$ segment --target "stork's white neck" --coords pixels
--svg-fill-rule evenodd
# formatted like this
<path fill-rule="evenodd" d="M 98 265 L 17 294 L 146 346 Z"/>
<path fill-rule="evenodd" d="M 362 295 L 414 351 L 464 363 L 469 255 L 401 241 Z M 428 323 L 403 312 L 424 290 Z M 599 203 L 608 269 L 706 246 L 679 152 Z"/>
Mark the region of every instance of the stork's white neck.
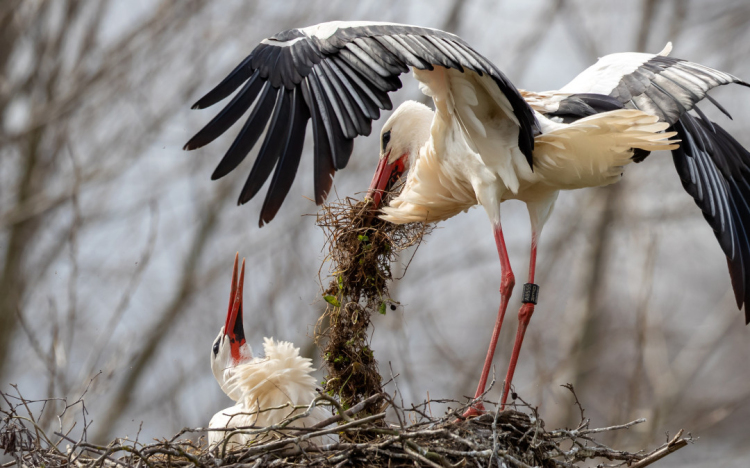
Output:
<path fill-rule="evenodd" d="M 219 343 L 216 354 L 212 348 L 211 353 L 211 364 L 212 372 L 220 387 L 232 400 L 237 401 L 241 395 L 238 392 L 229 390 L 228 382 L 233 376 L 237 366 L 244 364 L 253 360 L 253 351 L 249 344 L 245 343 L 240 346 L 240 358 L 239 362 L 235 362 L 231 354 L 231 348 L 229 339 L 224 333 L 224 328 L 222 327 L 217 338 L 214 343 Z"/>

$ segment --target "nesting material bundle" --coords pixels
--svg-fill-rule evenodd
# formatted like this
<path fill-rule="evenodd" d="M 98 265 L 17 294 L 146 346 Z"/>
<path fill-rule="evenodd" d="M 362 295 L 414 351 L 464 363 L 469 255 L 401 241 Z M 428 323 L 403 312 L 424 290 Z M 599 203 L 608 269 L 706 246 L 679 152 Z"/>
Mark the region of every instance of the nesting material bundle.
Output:
<path fill-rule="evenodd" d="M 408 248 L 419 244 L 425 235 L 429 234 L 433 226 L 420 223 L 412 223 L 399 225 L 384 221 L 373 215 L 369 202 L 348 198 L 324 206 L 317 219 L 317 223 L 325 231 L 327 239 L 326 247 L 328 251 L 324 263 L 330 263 L 329 269 L 332 279 L 323 296 L 328 305 L 325 313 L 319 322 L 316 333 L 328 371 L 324 389 L 331 395 L 339 398 L 345 409 L 381 391 L 381 381 L 376 360 L 370 347 L 368 329 L 373 313 L 385 314 L 399 303 L 389 295 L 388 285 L 393 278 L 391 264 L 399 258 L 399 253 Z"/>

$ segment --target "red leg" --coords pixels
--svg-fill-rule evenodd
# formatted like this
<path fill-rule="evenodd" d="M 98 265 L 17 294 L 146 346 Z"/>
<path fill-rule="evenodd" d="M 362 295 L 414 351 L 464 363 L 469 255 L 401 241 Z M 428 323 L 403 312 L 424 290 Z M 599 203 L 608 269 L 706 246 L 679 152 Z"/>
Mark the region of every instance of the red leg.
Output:
<path fill-rule="evenodd" d="M 519 325 L 509 366 L 505 380 L 501 404 L 501 409 L 504 409 L 508 395 L 524 336 L 535 307 L 536 297 L 532 302 L 525 302 L 522 306 L 519 312 Z M 528 283 L 533 284 L 534 280 L 537 248 L 537 242 L 536 235 L 532 235 L 532 240 Z"/>
<path fill-rule="evenodd" d="M 500 289 L 501 297 L 501 301 L 492 336 L 475 396 L 476 399 L 484 393 L 493 358 L 507 306 L 515 284 L 515 279 L 511 267 L 505 243 L 501 225 L 498 223 L 494 228 L 494 235 L 501 264 L 501 274 L 502 276 Z M 479 415 L 484 409 L 481 402 L 466 410 L 464 417 Z"/>

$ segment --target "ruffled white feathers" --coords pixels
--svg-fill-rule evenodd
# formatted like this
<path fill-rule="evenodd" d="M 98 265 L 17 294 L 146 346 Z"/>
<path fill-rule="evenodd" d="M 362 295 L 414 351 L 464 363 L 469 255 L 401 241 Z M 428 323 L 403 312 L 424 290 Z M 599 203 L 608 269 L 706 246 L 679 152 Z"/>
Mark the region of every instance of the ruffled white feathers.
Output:
<path fill-rule="evenodd" d="M 256 357 L 249 362 L 236 367 L 232 376 L 227 382 L 227 388 L 231 393 L 241 395 L 235 406 L 219 412 L 212 419 L 208 427 L 215 428 L 230 428 L 247 426 L 266 427 L 279 423 L 288 417 L 305 411 L 305 409 L 294 409 L 295 406 L 308 406 L 316 396 L 316 379 L 311 375 L 315 370 L 310 359 L 302 357 L 292 343 L 281 341 L 277 342 L 272 338 L 264 338 L 265 357 Z M 329 417 L 328 411 L 317 406 L 308 417 L 299 419 L 291 423 L 289 427 L 309 427 Z M 230 440 L 232 443 L 245 444 L 256 439 L 257 435 L 247 434 L 234 434 Z M 227 435 L 221 431 L 210 431 L 209 436 L 209 446 L 215 446 Z"/>

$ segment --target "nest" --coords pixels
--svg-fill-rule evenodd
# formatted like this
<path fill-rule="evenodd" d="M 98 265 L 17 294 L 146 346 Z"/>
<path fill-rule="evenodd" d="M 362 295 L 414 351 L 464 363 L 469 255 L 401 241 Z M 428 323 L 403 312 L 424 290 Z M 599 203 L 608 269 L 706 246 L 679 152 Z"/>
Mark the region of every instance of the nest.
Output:
<path fill-rule="evenodd" d="M 332 278 L 323 295 L 328 305 L 318 324 L 316 336 L 328 373 L 323 387 L 331 395 L 336 396 L 346 409 L 367 398 L 382 391 L 381 379 L 373 352 L 369 345 L 369 328 L 373 314 L 386 314 L 388 310 L 394 310 L 399 303 L 389 295 L 388 285 L 393 278 L 391 266 L 403 250 L 419 244 L 432 229 L 432 225 L 413 223 L 399 225 L 384 221 L 372 215 L 369 202 L 348 198 L 325 205 L 317 217 L 317 225 L 323 228 L 327 239 L 325 248 L 329 249 L 324 262 L 330 262 L 329 270 Z M 389 196 L 384 198 L 384 204 L 388 204 Z"/>
<path fill-rule="evenodd" d="M 118 438 L 107 444 L 90 443 L 85 435 L 90 423 L 82 398 L 73 404 L 66 403 L 59 425 L 48 433 L 38 423 L 44 407 L 62 400 L 30 401 L 0 392 L 0 447 L 9 461 L 1 466 L 61 468 L 118 467 L 122 468 L 227 467 L 245 466 L 250 467 L 334 466 L 403 467 L 421 466 L 442 468 L 467 466 L 510 467 L 520 468 L 592 466 L 595 461 L 599 466 L 641 468 L 647 466 L 692 442 L 692 437 L 682 437 L 682 430 L 655 449 L 630 452 L 608 447 L 595 439 L 604 434 L 629 428 L 645 420 L 637 420 L 617 426 L 591 429 L 581 410 L 582 422 L 574 429 L 547 430 L 537 411 L 522 402 L 513 409 L 492 411 L 471 420 L 462 420 L 461 415 L 474 401 L 469 401 L 439 417 L 432 417 L 431 405 L 448 401 L 433 400 L 405 409 L 398 406 L 392 397 L 386 394 L 376 394 L 346 411 L 327 394 L 322 394 L 310 405 L 329 404 L 337 407 L 339 414 L 307 430 L 287 427 L 289 420 L 268 428 L 246 427 L 235 431 L 255 434 L 265 441 L 233 450 L 221 445 L 209 450 L 204 441 L 205 428 L 184 429 L 173 437 L 148 443 Z M 340 441 L 316 446 L 309 440 L 337 433 Z M 361 417 L 367 405 L 381 406 L 381 412 Z M 385 424 L 386 407 L 395 417 L 396 423 Z M 347 442 L 363 435 L 367 435 L 365 442 Z M 78 420 L 73 421 L 62 416 L 70 416 L 78 410 Z M 484 401 L 489 409 L 494 403 Z M 61 426 L 66 419 L 69 427 Z"/>

